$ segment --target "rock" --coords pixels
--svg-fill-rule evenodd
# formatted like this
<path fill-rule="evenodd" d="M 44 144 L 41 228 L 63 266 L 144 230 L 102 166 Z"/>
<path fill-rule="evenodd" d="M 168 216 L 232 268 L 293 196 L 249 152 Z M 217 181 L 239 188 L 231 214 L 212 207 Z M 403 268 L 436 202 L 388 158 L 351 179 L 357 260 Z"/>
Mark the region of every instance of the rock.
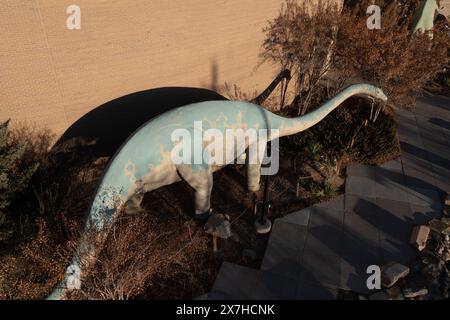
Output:
<path fill-rule="evenodd" d="M 402 291 L 399 286 L 394 286 L 386 290 L 386 294 L 387 294 L 390 300 L 404 300 L 403 293 L 402 295 Z"/>
<path fill-rule="evenodd" d="M 384 265 L 381 269 L 382 274 L 381 275 L 381 281 L 383 286 L 388 288 L 393 286 L 395 284 L 401 279 L 408 275 L 410 271 L 410 268 L 401 264 L 397 263 L 391 263 Z"/>
<path fill-rule="evenodd" d="M 433 219 L 429 224 L 431 230 L 441 234 L 446 235 L 450 234 L 450 224 L 447 223 L 438 219 Z"/>
<path fill-rule="evenodd" d="M 216 254 L 217 250 L 217 238 L 225 239 L 229 239 L 232 235 L 231 230 L 231 223 L 227 220 L 225 215 L 214 213 L 209 218 L 204 227 L 204 231 L 208 234 L 212 235 L 213 243 L 213 250 Z"/>
<path fill-rule="evenodd" d="M 444 204 L 446 205 L 444 206 L 450 206 L 450 194 L 449 192 L 446 196 Z"/>
<path fill-rule="evenodd" d="M 374 294 L 370 296 L 369 295 L 369 300 L 389 300 L 389 296 L 384 291 L 380 291 L 380 292 Z"/>
<path fill-rule="evenodd" d="M 443 259 L 445 262 L 449 262 L 450 260 L 450 252 L 448 249 L 443 255 Z"/>
<path fill-rule="evenodd" d="M 430 228 L 426 226 L 417 226 L 413 228 L 412 235 L 411 234 L 410 244 L 411 244 L 416 247 L 419 251 L 421 251 L 426 248 L 426 246 L 430 232 Z"/>
<path fill-rule="evenodd" d="M 427 288 L 415 289 L 409 288 L 407 288 L 403 290 L 403 294 L 405 298 L 411 299 L 414 298 L 428 295 L 428 290 Z"/>
<path fill-rule="evenodd" d="M 205 232 L 223 239 L 227 239 L 231 237 L 232 233 L 231 232 L 231 225 L 224 215 L 220 214 L 215 214 L 211 215 L 204 227 Z"/>
<path fill-rule="evenodd" d="M 445 266 L 443 261 L 439 261 L 439 262 L 435 264 L 433 263 L 428 264 L 422 271 L 422 274 L 426 276 L 427 278 L 432 279 L 437 279 L 441 274 Z"/>

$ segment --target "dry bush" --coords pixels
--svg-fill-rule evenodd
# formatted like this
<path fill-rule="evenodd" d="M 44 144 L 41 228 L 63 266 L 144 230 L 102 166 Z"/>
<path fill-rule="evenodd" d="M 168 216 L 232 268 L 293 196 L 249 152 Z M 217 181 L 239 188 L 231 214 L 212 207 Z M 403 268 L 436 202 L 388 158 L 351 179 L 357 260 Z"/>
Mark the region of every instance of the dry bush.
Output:
<path fill-rule="evenodd" d="M 0 125 L 0 246 L 11 240 L 15 235 L 17 224 L 21 217 L 14 204 L 21 201 L 21 197 L 25 197 L 33 175 L 40 166 L 44 165 L 47 161 L 50 147 L 53 142 L 54 136 L 49 131 L 37 129 L 20 125 L 11 130 L 8 127 L 9 121 Z"/>
<path fill-rule="evenodd" d="M 203 233 L 198 232 L 197 227 L 190 222 L 186 222 L 180 225 L 173 224 L 161 225 L 153 215 L 130 215 L 122 214 L 114 224 L 94 267 L 82 278 L 82 290 L 74 294 L 71 298 L 92 299 L 125 300 L 139 297 L 150 293 L 153 299 L 168 296 L 168 290 L 159 292 L 151 290 L 162 279 L 175 279 L 189 266 L 198 265 L 198 260 L 204 259 L 211 250 Z M 194 285 L 198 281 L 191 281 L 186 287 Z M 178 265 L 176 269 L 170 268 L 174 264 Z M 192 275 L 195 275 L 196 271 L 191 269 Z"/>
<path fill-rule="evenodd" d="M 69 161 L 57 162 L 52 152 L 48 152 L 52 141 L 49 134 L 45 132 L 25 128 L 12 132 L 11 139 L 19 139 L 24 142 L 27 147 L 25 151 L 23 161 L 39 165 L 27 189 L 10 205 L 11 218 L 8 222 L 8 227 L 14 235 L 0 247 L 0 299 L 41 299 L 46 297 L 54 286 L 61 278 L 73 251 L 74 239 L 78 239 L 79 231 L 81 227 L 93 193 L 107 160 L 103 158 L 96 161 L 74 165 L 77 161 L 74 155 L 67 156 L 64 160 L 68 160 L 73 157 L 73 164 Z"/>
<path fill-rule="evenodd" d="M 305 114 L 317 94 L 317 88 L 329 70 L 333 49 L 335 45 L 337 26 L 339 14 L 339 8 L 331 1 L 319 1 L 317 7 L 312 8 L 306 1 L 301 4 L 294 0 L 287 0 L 282 6 L 278 17 L 271 21 L 264 30 L 266 37 L 262 47 L 261 60 L 277 64 L 281 70 L 287 69 L 291 71 L 292 77 L 295 82 L 295 90 L 297 97 L 296 103 L 299 114 Z"/>
<path fill-rule="evenodd" d="M 327 5 L 327 1 L 320 1 L 317 10 L 311 10 L 305 2 L 301 4 L 294 0 L 286 0 L 281 9 L 279 16 L 269 23 L 264 30 L 266 35 L 262 48 L 262 59 L 277 64 L 281 69 L 290 69 L 296 84 L 295 92 L 296 96 L 292 104 L 303 115 L 313 105 L 317 105 L 333 96 L 345 86 L 357 82 L 368 82 L 382 87 L 390 98 L 390 104 L 399 107 L 411 106 L 427 82 L 435 77 L 449 62 L 448 50 L 450 43 L 447 30 L 441 25 L 436 26 L 431 40 L 429 34 L 410 34 L 419 2 L 419 0 L 407 1 L 372 0 L 350 1 L 341 11 L 335 6 Z M 373 4 L 378 4 L 382 9 L 382 17 L 381 30 L 368 30 L 366 9 Z M 322 87 L 326 88 L 325 95 Z"/>
<path fill-rule="evenodd" d="M 37 230 L 36 234 L 30 242 L 22 244 L 14 251 L 0 257 L 0 299 L 28 300 L 33 299 L 43 299 L 50 293 L 57 283 L 61 280 L 64 273 L 64 269 L 70 258 L 71 249 L 75 243 L 68 241 L 62 241 L 66 235 L 64 234 L 55 234 L 48 226 L 44 219 L 39 218 L 35 221 Z M 76 229 L 77 223 L 73 220 L 65 220 L 64 227 L 64 233 L 70 233 Z"/>
<path fill-rule="evenodd" d="M 224 86 L 220 89 L 220 93 L 226 97 L 231 100 L 242 101 L 251 101 L 257 94 L 257 92 L 249 93 L 243 91 L 239 86 L 235 84 L 231 85 L 231 84 L 225 82 Z"/>
<path fill-rule="evenodd" d="M 417 96 L 421 94 L 423 88 L 427 82 L 435 77 L 449 62 L 448 49 L 450 45 L 450 39 L 447 32 L 438 25 L 433 32 L 433 39 L 427 34 L 421 34 L 411 35 L 411 28 L 417 7 L 417 1 L 410 1 L 400 2 L 383 0 L 375 1 L 382 8 L 381 30 L 369 30 L 366 25 L 367 19 L 366 8 L 375 2 L 368 0 L 358 1 L 356 5 L 345 8 L 340 18 L 339 28 L 333 65 L 336 74 L 346 74 L 347 79 L 353 78 L 358 81 L 373 83 L 382 87 L 390 99 L 390 104 L 399 107 L 413 106 Z"/>
<path fill-rule="evenodd" d="M 56 285 L 63 279 L 65 269 L 69 264 L 81 237 L 86 213 L 106 163 L 107 158 L 93 159 L 77 154 L 77 146 L 64 146 L 48 154 L 47 143 L 34 143 L 29 150 L 29 159 L 39 159 L 40 166 L 27 191 L 12 208 L 15 214 L 14 225 L 14 236 L 8 244 L 0 247 L 0 299 L 42 299 L 48 296 Z M 83 283 L 83 290 L 72 298 L 97 299 L 126 299 L 139 297 L 152 298 L 192 298 L 207 291 L 213 278 L 211 264 L 215 263 L 208 239 L 204 233 L 195 233 L 197 228 L 187 222 L 180 225 L 177 219 L 162 222 L 155 219 L 153 212 L 139 216 L 122 216 L 109 234 L 94 269 L 89 270 Z M 22 137 L 29 142 L 33 140 L 34 134 L 17 133 L 15 137 Z"/>

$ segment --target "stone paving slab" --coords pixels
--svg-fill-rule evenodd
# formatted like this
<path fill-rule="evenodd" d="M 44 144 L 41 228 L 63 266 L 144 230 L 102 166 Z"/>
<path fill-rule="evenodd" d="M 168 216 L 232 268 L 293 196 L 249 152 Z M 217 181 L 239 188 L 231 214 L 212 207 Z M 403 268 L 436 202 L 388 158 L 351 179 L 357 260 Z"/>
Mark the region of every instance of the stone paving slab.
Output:
<path fill-rule="evenodd" d="M 211 300 L 220 300 L 224 299 L 237 300 L 265 300 L 292 299 L 296 296 L 298 283 L 287 278 L 258 270 L 253 269 L 226 262 L 224 262 L 220 270 L 217 278 L 212 290 L 212 294 L 207 298 Z"/>
<path fill-rule="evenodd" d="M 364 294 L 369 293 L 366 283 L 368 266 L 396 262 L 408 265 L 416 255 L 416 251 L 409 243 L 412 227 L 442 216 L 441 191 L 450 191 L 450 142 L 450 98 L 435 97 L 420 100 L 414 113 L 400 110 L 396 115 L 401 146 L 401 157 L 377 167 L 351 164 L 347 169 L 345 195 L 331 201 L 276 219 L 260 271 L 224 263 L 209 299 L 227 296 L 236 299 L 277 299 L 284 297 L 288 299 L 317 300 L 336 299 L 339 289 L 355 291 Z"/>
<path fill-rule="evenodd" d="M 307 209 L 293 213 L 290 214 L 282 218 L 276 220 L 275 224 L 279 221 L 298 225 L 307 227 L 309 223 L 310 213 L 310 209 Z"/>
<path fill-rule="evenodd" d="M 300 251 L 303 249 L 305 243 L 307 232 L 307 227 L 295 224 L 285 222 L 281 221 L 275 221 L 271 234 L 269 244 L 272 242 L 281 244 L 282 246 Z"/>

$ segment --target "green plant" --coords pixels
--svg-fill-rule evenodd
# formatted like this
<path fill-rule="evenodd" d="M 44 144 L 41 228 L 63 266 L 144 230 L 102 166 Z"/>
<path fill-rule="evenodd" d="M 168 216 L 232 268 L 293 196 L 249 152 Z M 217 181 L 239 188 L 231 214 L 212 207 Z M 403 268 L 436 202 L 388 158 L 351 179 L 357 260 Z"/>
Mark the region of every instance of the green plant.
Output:
<path fill-rule="evenodd" d="M 9 238 L 12 234 L 13 230 L 11 226 L 12 222 L 8 212 L 8 210 L 13 200 L 28 187 L 29 182 L 38 165 L 37 163 L 27 163 L 24 156 L 27 149 L 26 143 L 22 143 L 11 138 L 11 134 L 8 129 L 9 120 L 0 124 L 0 242 Z"/>

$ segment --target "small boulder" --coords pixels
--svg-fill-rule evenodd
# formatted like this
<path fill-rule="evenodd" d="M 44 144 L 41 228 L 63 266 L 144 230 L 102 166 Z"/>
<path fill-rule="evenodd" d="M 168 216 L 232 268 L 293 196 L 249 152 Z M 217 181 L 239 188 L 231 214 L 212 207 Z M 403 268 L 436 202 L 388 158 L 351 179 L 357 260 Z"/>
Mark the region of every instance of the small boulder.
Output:
<path fill-rule="evenodd" d="M 389 297 L 386 292 L 382 291 L 379 292 L 374 294 L 370 296 L 369 295 L 369 300 L 389 300 Z"/>
<path fill-rule="evenodd" d="M 206 223 L 204 227 L 205 232 L 212 235 L 222 239 L 227 239 L 231 237 L 231 225 L 229 221 L 227 220 L 225 215 L 219 214 L 212 214 Z"/>
<path fill-rule="evenodd" d="M 386 290 L 386 294 L 387 294 L 390 300 L 404 300 L 403 293 L 402 295 L 402 291 L 399 286 L 394 286 Z"/>
<path fill-rule="evenodd" d="M 431 230 L 432 230 L 437 233 L 441 234 L 446 235 L 450 234 L 450 224 L 444 221 L 437 219 L 433 219 L 429 224 Z"/>
<path fill-rule="evenodd" d="M 412 299 L 418 297 L 426 296 L 428 293 L 428 289 L 426 288 L 415 289 L 409 288 L 407 288 L 403 290 L 403 294 L 405 298 L 410 299 Z"/>
<path fill-rule="evenodd" d="M 213 239 L 213 251 L 217 253 L 217 238 L 226 239 L 230 238 L 232 236 L 231 229 L 231 223 L 227 220 L 227 216 L 221 214 L 213 213 L 209 218 L 204 227 L 205 233 L 212 235 Z"/>
<path fill-rule="evenodd" d="M 415 226 L 413 230 L 410 241 L 410 243 L 414 246 L 420 251 L 424 250 L 426 247 L 428 239 L 430 232 L 430 228 L 426 226 Z"/>
<path fill-rule="evenodd" d="M 389 288 L 393 286 L 395 284 L 401 279 L 408 275 L 410 271 L 410 268 L 401 264 L 397 263 L 391 263 L 384 265 L 381 269 L 381 277 L 382 285 L 385 287 Z"/>
<path fill-rule="evenodd" d="M 444 202 L 445 206 L 450 206 L 450 194 L 449 192 L 446 196 L 445 200 Z"/>

